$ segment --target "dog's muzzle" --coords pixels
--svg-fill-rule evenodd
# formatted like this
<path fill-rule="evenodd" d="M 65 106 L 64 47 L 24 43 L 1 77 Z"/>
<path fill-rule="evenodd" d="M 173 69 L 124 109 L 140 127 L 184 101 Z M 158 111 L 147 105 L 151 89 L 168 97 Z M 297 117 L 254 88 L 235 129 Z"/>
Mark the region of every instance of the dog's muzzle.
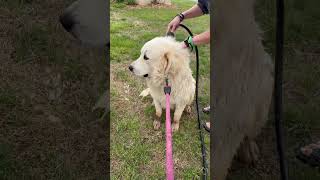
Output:
<path fill-rule="evenodd" d="M 134 67 L 131 65 L 130 64 L 128 68 L 132 73 L 134 71 Z M 148 77 L 148 74 L 144 74 L 146 75 L 143 75 L 143 77 Z"/>

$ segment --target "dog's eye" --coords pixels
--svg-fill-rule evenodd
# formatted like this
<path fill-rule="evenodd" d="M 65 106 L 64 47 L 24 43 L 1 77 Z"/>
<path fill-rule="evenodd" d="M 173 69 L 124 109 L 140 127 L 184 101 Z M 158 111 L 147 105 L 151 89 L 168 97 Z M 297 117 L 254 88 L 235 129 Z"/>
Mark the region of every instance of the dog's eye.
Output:
<path fill-rule="evenodd" d="M 149 59 L 145 54 L 144 56 L 144 60 L 149 60 Z"/>

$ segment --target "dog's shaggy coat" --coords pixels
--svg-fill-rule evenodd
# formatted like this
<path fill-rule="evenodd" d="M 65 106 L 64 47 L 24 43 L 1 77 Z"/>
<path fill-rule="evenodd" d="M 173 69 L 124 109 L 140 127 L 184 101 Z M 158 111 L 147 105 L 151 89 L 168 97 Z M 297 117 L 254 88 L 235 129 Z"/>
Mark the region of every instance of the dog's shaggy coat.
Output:
<path fill-rule="evenodd" d="M 139 58 L 130 65 L 130 69 L 135 75 L 142 76 L 147 76 L 145 79 L 148 87 L 147 91 L 149 91 L 153 99 L 156 111 L 156 118 L 154 122 L 154 128 L 157 129 L 160 127 L 160 123 L 159 119 L 166 104 L 165 94 L 164 93 L 165 79 L 168 78 L 171 89 L 171 93 L 170 104 L 172 109 L 175 109 L 172 126 L 173 130 L 179 130 L 179 121 L 185 108 L 188 112 L 190 110 L 190 106 L 194 98 L 195 88 L 195 81 L 192 75 L 192 72 L 189 66 L 190 60 L 188 50 L 181 47 L 181 44 L 171 37 L 157 37 L 146 43 L 141 50 L 141 54 Z"/>
<path fill-rule="evenodd" d="M 267 120 L 272 97 L 274 79 L 273 78 L 273 64 L 270 57 L 265 51 L 261 41 L 260 29 L 255 21 L 254 10 L 254 0 L 243 1 L 241 0 L 215 0 L 213 6 L 214 17 L 212 20 L 215 41 L 212 47 L 214 63 L 211 63 L 213 82 L 210 88 L 214 94 L 212 95 L 214 123 L 211 127 L 212 131 L 211 135 L 212 171 L 212 177 L 216 180 L 225 180 L 234 157 L 239 151 L 239 157 L 249 163 L 252 163 L 258 159 L 258 147 L 255 142 L 255 138 L 260 132 Z"/>

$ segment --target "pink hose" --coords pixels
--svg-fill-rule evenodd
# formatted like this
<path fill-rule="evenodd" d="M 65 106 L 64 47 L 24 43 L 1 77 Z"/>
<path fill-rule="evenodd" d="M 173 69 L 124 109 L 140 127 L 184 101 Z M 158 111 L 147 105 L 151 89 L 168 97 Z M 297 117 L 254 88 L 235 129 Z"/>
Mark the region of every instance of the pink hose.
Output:
<path fill-rule="evenodd" d="M 172 133 L 171 124 L 170 107 L 170 95 L 168 94 L 166 94 L 166 174 L 167 180 L 174 180 L 174 172 L 173 161 L 172 144 Z"/>

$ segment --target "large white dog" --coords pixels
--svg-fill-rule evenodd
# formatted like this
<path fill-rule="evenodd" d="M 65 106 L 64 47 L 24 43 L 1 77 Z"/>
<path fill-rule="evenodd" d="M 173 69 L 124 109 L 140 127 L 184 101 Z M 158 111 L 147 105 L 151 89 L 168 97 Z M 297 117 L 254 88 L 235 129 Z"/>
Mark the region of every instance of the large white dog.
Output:
<path fill-rule="evenodd" d="M 140 57 L 129 66 L 129 68 L 134 74 L 145 78 L 148 88 L 146 91 L 149 91 L 153 99 L 156 111 L 156 118 L 154 121 L 154 129 L 159 129 L 160 125 L 160 118 L 163 110 L 166 106 L 166 100 L 164 92 L 165 81 L 167 77 L 171 88 L 170 105 L 172 109 L 175 109 L 172 128 L 174 132 L 179 129 L 179 121 L 184 110 L 190 112 L 190 106 L 194 98 L 195 88 L 195 81 L 192 75 L 192 72 L 189 66 L 190 60 L 188 50 L 181 47 L 180 43 L 176 41 L 173 37 L 165 36 L 167 37 L 157 37 L 147 42 L 142 48 Z"/>

